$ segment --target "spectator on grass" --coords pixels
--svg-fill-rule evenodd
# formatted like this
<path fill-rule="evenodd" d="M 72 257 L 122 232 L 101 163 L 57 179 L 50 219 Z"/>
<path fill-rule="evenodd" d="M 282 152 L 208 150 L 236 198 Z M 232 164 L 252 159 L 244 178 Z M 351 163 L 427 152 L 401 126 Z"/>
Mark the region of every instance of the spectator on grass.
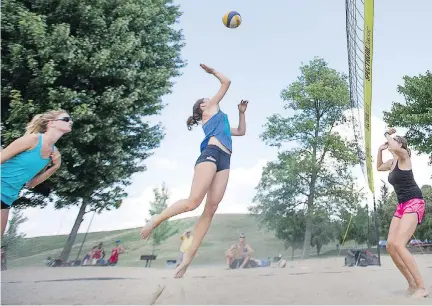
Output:
<path fill-rule="evenodd" d="M 191 245 L 193 240 L 193 236 L 191 234 L 191 230 L 188 230 L 182 234 L 180 238 L 181 243 L 179 251 L 180 252 L 179 256 L 177 260 L 177 267 L 180 265 L 183 260 L 184 253 L 186 253 L 189 249 Z"/>
<path fill-rule="evenodd" d="M 103 247 L 103 243 L 101 242 L 96 248 L 96 249 L 93 254 L 92 259 L 92 264 L 94 265 L 99 264 L 103 264 L 103 258 L 105 257 L 105 253 Z"/>
<path fill-rule="evenodd" d="M 226 262 L 229 269 L 246 268 L 248 264 L 253 262 L 251 255 L 254 251 L 245 241 L 245 234 L 241 233 L 239 237 L 239 242 L 233 245 L 225 252 Z"/>
<path fill-rule="evenodd" d="M 116 265 L 118 263 L 119 255 L 123 253 L 124 252 L 124 248 L 123 247 L 120 243 L 122 241 L 118 240 L 116 242 L 116 247 L 112 250 L 110 258 L 108 260 L 108 264 L 112 266 Z"/>

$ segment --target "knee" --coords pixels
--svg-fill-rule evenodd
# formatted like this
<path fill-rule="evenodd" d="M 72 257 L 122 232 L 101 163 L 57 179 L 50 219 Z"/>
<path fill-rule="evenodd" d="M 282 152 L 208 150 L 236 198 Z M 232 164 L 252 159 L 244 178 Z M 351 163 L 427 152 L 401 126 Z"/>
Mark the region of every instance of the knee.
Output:
<path fill-rule="evenodd" d="M 394 253 L 392 252 L 396 251 L 395 242 L 390 240 L 388 240 L 386 245 L 386 249 L 388 253 Z"/>
<path fill-rule="evenodd" d="M 392 241 L 387 241 L 387 243 L 386 248 L 389 253 L 393 253 L 398 251 L 404 248 L 405 246 L 404 244 L 397 241 L 396 241 L 390 240 Z"/>
<path fill-rule="evenodd" d="M 205 208 L 204 210 L 204 214 L 208 215 L 209 216 L 213 216 L 217 210 L 218 206 L 216 203 L 216 205 L 207 203 Z"/>
<path fill-rule="evenodd" d="M 196 209 L 201 203 L 202 202 L 202 198 L 195 197 L 193 196 L 188 198 L 188 202 L 186 207 L 186 211 L 192 211 Z"/>

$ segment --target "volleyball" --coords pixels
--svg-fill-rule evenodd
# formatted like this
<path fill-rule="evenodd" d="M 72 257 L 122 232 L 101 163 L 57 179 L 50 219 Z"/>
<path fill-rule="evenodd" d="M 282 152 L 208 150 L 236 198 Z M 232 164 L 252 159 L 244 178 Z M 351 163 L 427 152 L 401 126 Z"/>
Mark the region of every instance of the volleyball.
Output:
<path fill-rule="evenodd" d="M 236 28 L 241 24 L 242 20 L 242 19 L 239 13 L 235 11 L 230 11 L 225 14 L 222 19 L 224 25 L 229 28 Z"/>

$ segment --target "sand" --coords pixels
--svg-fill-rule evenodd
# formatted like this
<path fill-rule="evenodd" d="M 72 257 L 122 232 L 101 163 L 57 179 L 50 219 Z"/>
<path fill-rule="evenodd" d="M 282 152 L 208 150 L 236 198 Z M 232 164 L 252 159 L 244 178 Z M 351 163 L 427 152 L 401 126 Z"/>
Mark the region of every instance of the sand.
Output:
<path fill-rule="evenodd" d="M 343 257 L 289 262 L 284 269 L 271 267 L 265 268 L 234 270 L 225 270 L 224 266 L 207 268 L 191 267 L 183 279 L 172 279 L 173 269 L 109 267 L 42 268 L 27 268 L 10 270 L 2 272 L 2 291 L 1 300 L 2 304 L 89 304 L 93 305 L 150 304 L 159 287 L 166 287 L 154 304 L 273 304 L 397 304 L 432 305 L 432 298 L 418 300 L 404 296 L 406 284 L 389 257 L 382 257 L 382 267 L 343 267 Z M 432 255 L 417 255 L 416 259 L 432 294 Z"/>

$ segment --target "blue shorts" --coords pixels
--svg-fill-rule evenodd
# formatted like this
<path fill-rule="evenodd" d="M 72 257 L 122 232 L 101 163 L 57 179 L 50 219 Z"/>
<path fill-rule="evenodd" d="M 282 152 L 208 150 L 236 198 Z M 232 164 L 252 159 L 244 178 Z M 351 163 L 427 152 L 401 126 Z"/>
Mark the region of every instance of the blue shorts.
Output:
<path fill-rule="evenodd" d="M 198 159 L 197 160 L 195 166 L 203 162 L 212 162 L 216 165 L 217 169 L 216 171 L 218 172 L 224 170 L 230 169 L 230 161 L 231 155 L 227 153 L 217 146 L 215 145 L 208 145 L 202 152 Z"/>

